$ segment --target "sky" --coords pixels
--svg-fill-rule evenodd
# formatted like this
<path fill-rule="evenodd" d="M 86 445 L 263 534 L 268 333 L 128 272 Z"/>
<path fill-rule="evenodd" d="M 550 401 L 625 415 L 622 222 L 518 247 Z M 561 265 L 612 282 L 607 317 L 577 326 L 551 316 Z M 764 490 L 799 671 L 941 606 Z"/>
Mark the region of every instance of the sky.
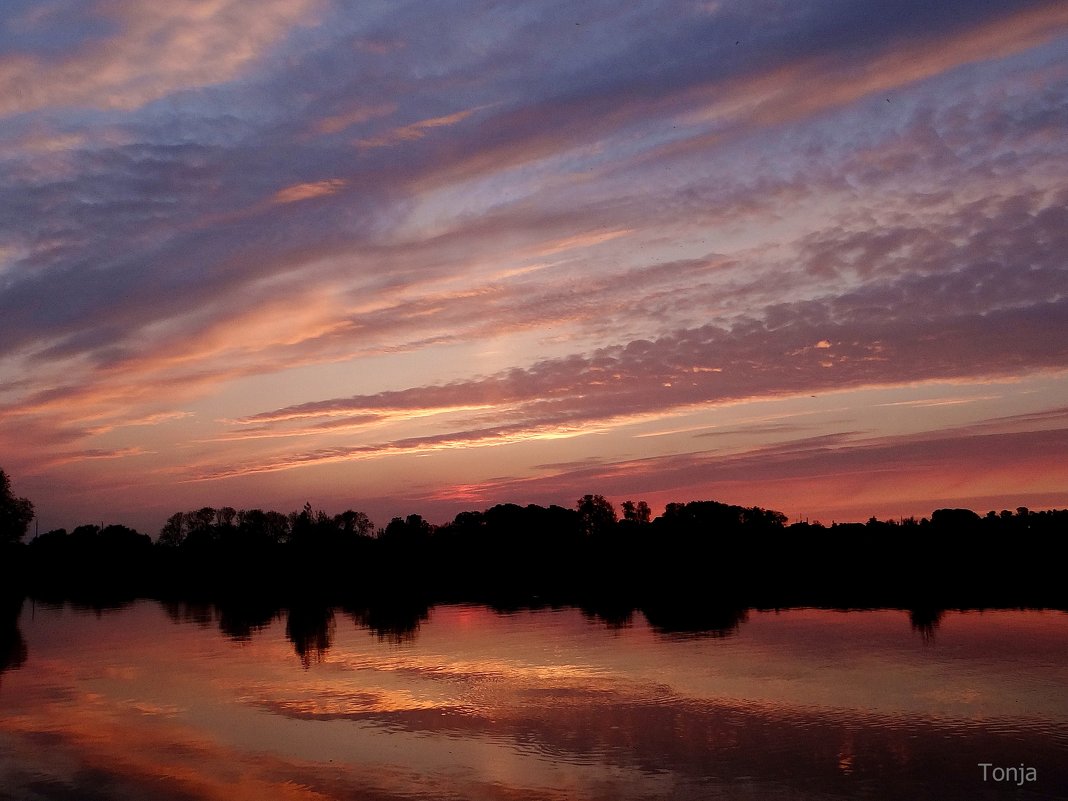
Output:
<path fill-rule="evenodd" d="M 705 499 L 778 509 L 793 519 L 836 521 L 925 515 L 945 505 L 987 510 L 1068 506 L 1068 5 L 1060 0 L 898 0 L 558 2 L 267 0 L 6 0 L 0 24 L 0 466 L 37 509 L 41 530 L 87 522 L 122 522 L 153 534 L 172 512 L 205 506 L 366 511 L 378 525 L 414 511 L 435 522 L 501 502 L 573 505 L 586 492 L 651 503 Z"/>

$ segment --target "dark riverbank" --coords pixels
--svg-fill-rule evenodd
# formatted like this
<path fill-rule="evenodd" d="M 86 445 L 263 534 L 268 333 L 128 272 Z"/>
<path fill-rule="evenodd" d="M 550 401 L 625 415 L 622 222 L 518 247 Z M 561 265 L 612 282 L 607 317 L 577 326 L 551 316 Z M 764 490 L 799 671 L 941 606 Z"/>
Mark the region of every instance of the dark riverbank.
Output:
<path fill-rule="evenodd" d="M 569 605 L 616 614 L 639 609 L 651 614 L 703 616 L 704 610 L 797 607 L 940 609 L 955 608 L 1068 608 L 1068 593 L 1059 570 L 1061 545 L 1068 536 L 1068 511 L 993 513 L 983 517 L 967 510 L 937 510 L 930 519 L 825 526 L 803 523 L 787 526 L 780 512 L 708 502 L 672 504 L 654 521 L 632 505 L 623 521 L 597 496 L 587 496 L 576 508 L 500 505 L 482 512 L 464 512 L 449 524 L 434 527 L 415 514 L 376 531 L 356 512 L 331 517 L 308 509 L 291 515 L 206 509 L 172 518 L 157 541 L 120 525 L 49 532 L 26 544 L 7 545 L 0 569 L 6 594 L 101 604 L 148 598 L 293 607 L 305 605 L 427 605 L 442 602 L 473 602 L 500 606 Z"/>

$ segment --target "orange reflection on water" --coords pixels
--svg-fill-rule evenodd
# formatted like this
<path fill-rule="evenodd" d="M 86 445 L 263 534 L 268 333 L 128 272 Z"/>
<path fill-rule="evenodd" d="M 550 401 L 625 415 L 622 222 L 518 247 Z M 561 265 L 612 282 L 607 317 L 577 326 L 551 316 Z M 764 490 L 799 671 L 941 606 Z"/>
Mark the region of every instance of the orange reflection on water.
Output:
<path fill-rule="evenodd" d="M 901 797 L 901 784 L 919 794 L 937 771 L 939 798 L 966 798 L 974 765 L 1020 749 L 1042 764 L 1049 786 L 1068 785 L 1058 757 L 1068 745 L 1068 679 L 1060 660 L 1068 635 L 1068 615 L 1036 612 L 950 613 L 932 622 L 901 611 L 841 612 L 814 610 L 751 612 L 723 637 L 654 630 L 639 613 L 611 627 L 571 609 L 503 615 L 478 607 L 436 607 L 403 636 L 384 637 L 364 625 L 368 615 L 332 610 L 302 617 L 314 624 L 305 636 L 328 630 L 319 661 L 304 660 L 295 621 L 269 615 L 246 637 L 222 636 L 223 616 L 208 606 L 166 616 L 156 604 L 143 603 L 97 617 L 53 609 L 23 609 L 20 625 L 27 644 L 27 663 L 6 673 L 0 693 L 0 789 L 16 792 L 40 781 L 55 791 L 114 798 L 279 799 L 361 798 L 598 799 L 701 798 L 740 791 L 767 797 Z"/>

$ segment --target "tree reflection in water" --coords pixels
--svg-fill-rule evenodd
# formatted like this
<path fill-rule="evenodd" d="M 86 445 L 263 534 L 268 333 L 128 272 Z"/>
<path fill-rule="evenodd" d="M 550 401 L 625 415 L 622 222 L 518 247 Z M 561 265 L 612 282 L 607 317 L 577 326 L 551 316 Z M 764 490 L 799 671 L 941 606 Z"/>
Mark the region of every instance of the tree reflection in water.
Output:
<path fill-rule="evenodd" d="M 413 641 L 421 625 L 428 619 L 430 607 L 424 601 L 395 599 L 393 600 L 345 610 L 358 628 L 365 628 L 380 641 L 398 644 Z"/>
<path fill-rule="evenodd" d="M 8 670 L 16 669 L 25 663 L 27 656 L 27 647 L 18 625 L 18 620 L 24 600 L 20 597 L 4 597 L 0 603 L 0 674 Z"/>
<path fill-rule="evenodd" d="M 909 611 L 910 622 L 913 630 L 919 633 L 926 644 L 934 641 L 935 634 L 944 615 L 944 610 L 928 608 L 916 608 Z"/>
<path fill-rule="evenodd" d="M 286 637 L 292 644 L 305 669 L 309 668 L 311 664 L 321 662 L 332 644 L 335 630 L 335 616 L 332 608 L 324 606 L 311 604 L 293 606 L 288 611 L 286 627 Z"/>

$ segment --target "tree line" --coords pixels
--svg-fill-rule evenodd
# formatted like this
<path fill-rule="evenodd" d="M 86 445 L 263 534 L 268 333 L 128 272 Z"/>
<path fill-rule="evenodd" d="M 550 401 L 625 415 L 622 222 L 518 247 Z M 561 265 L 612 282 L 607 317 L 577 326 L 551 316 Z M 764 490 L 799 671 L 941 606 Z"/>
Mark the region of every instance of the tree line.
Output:
<path fill-rule="evenodd" d="M 292 513 L 207 507 L 171 515 L 155 539 L 120 524 L 51 530 L 23 544 L 28 501 L 3 514 L 7 583 L 40 596 L 268 599 L 272 603 L 316 599 L 324 603 L 359 603 L 371 598 L 421 602 L 468 601 L 496 604 L 573 604 L 611 615 L 639 608 L 646 612 L 810 605 L 927 608 L 1002 606 L 1066 607 L 1068 596 L 1058 571 L 1060 549 L 1068 532 L 1068 510 L 990 512 L 984 516 L 965 509 L 938 509 L 928 518 L 843 524 L 793 523 L 777 510 L 707 501 L 671 503 L 655 518 L 645 501 L 625 501 L 618 510 L 602 495 L 585 494 L 572 507 L 506 504 L 461 513 L 437 526 L 417 514 L 394 518 L 378 529 L 365 513 L 350 509 L 334 515 L 308 505 Z M 9 481 L 3 476 L 1 505 L 13 506 Z"/>

